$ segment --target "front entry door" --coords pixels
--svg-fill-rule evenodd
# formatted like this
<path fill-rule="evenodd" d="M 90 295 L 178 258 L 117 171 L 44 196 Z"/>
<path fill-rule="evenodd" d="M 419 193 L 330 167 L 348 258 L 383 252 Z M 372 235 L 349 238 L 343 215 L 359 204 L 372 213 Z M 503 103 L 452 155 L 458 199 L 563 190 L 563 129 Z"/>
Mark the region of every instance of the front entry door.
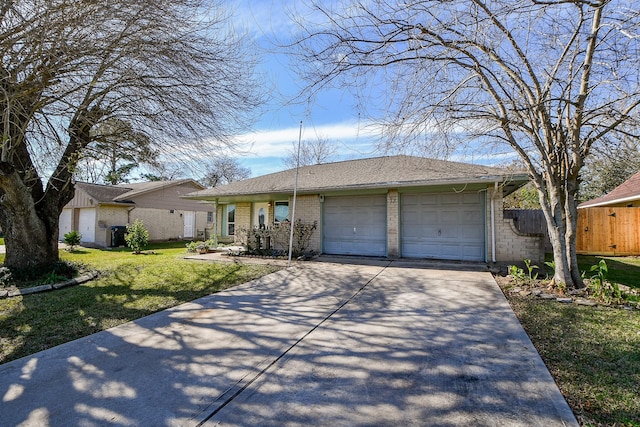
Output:
<path fill-rule="evenodd" d="M 269 226 L 269 208 L 268 203 L 254 203 L 253 208 L 253 227 L 261 229 L 264 229 Z"/>

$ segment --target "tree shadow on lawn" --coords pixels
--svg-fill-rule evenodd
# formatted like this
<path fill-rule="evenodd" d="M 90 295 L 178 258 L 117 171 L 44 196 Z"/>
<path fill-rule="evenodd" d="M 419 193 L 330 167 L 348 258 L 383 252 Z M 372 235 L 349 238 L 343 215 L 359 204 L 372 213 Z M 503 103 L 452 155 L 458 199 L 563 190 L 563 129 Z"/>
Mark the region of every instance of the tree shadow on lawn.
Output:
<path fill-rule="evenodd" d="M 140 283 L 141 267 L 132 264 L 120 268 L 112 274 L 84 285 L 43 293 L 24 296 L 20 299 L 6 300 L 5 304 L 11 305 L 4 313 L 0 312 L 0 329 L 4 348 L 9 350 L 0 352 L 0 364 L 79 338 L 83 337 L 191 300 L 220 291 L 238 283 L 256 278 L 256 271 L 243 269 L 241 265 L 226 265 L 223 269 L 212 266 L 208 268 L 183 270 L 177 269 L 170 274 L 162 270 L 143 273 L 152 277 L 147 282 L 157 283 L 153 287 Z"/>

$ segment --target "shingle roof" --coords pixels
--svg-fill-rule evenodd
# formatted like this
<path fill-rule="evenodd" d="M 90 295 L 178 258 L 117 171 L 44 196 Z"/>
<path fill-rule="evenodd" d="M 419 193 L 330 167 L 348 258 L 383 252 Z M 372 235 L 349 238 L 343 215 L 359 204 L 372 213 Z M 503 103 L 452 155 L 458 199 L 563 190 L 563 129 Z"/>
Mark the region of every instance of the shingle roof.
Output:
<path fill-rule="evenodd" d="M 139 183 L 130 183 L 113 186 L 80 182 L 75 183 L 76 188 L 85 191 L 88 195 L 99 203 L 134 203 L 130 200 L 136 196 L 145 193 L 168 187 L 190 182 L 194 183 L 194 186 L 202 189 L 204 187 L 192 179 L 180 179 L 182 180 L 159 181 L 155 181 Z"/>
<path fill-rule="evenodd" d="M 131 188 L 115 186 L 111 186 L 81 182 L 76 182 L 75 185 L 76 189 L 80 189 L 87 193 L 90 197 L 94 199 L 99 203 L 108 203 L 112 202 L 121 195 L 131 191 Z"/>
<path fill-rule="evenodd" d="M 583 203 L 578 206 L 581 208 L 603 206 L 637 200 L 640 200 L 640 172 L 638 172 L 606 195 L 600 197 Z"/>
<path fill-rule="evenodd" d="M 126 188 L 128 191 L 118 196 L 116 200 L 126 200 L 144 193 L 151 192 L 159 189 L 187 183 L 193 183 L 195 187 L 203 189 L 206 188 L 192 179 L 182 179 L 180 180 L 176 180 L 154 181 L 138 183 L 130 183 L 118 185 L 117 187 Z"/>
<path fill-rule="evenodd" d="M 336 162 L 302 167 L 299 170 L 298 192 L 305 193 L 334 190 L 367 189 L 448 184 L 457 184 L 502 181 L 503 179 L 514 178 L 523 182 L 527 181 L 526 175 L 520 173 L 515 176 L 505 169 L 492 167 L 402 155 Z M 292 193 L 295 182 L 296 169 L 290 169 L 284 171 L 248 179 L 188 194 L 185 198 L 209 200 L 219 197 L 264 194 L 287 194 Z"/>

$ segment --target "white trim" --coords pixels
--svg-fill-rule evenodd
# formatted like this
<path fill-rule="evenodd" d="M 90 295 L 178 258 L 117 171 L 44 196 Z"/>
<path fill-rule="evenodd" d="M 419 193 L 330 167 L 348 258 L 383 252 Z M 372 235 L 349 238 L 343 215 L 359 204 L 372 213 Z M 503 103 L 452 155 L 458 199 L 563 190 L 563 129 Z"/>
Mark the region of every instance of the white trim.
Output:
<path fill-rule="evenodd" d="M 632 201 L 640 200 L 640 195 L 633 195 L 635 196 L 624 197 L 626 198 L 614 199 L 614 200 L 597 203 L 589 204 L 589 202 L 586 202 L 580 206 L 578 206 L 578 209 L 582 209 L 590 207 L 606 206 L 614 204 L 627 202 Z"/>

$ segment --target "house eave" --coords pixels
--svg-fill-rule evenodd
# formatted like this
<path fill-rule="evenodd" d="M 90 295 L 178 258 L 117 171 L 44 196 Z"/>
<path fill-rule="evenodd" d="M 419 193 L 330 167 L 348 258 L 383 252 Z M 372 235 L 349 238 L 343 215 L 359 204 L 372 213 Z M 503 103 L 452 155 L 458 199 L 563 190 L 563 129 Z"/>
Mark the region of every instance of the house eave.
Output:
<path fill-rule="evenodd" d="M 358 191 L 378 191 L 392 188 L 397 189 L 420 188 L 451 186 L 457 191 L 463 190 L 465 186 L 474 185 L 488 185 L 497 182 L 504 185 L 511 184 L 517 188 L 529 181 L 528 175 L 517 175 L 501 176 L 499 175 L 469 178 L 434 180 L 425 180 L 371 183 L 362 184 L 344 185 L 337 187 L 324 186 L 300 188 L 296 191 L 300 195 L 306 195 L 326 193 L 336 193 Z M 209 195 L 186 195 L 181 197 L 187 199 L 223 203 L 235 201 L 254 201 L 258 199 L 266 200 L 289 197 L 294 194 L 292 189 L 275 189 L 271 191 L 261 191 L 230 193 L 221 193 Z"/>
<path fill-rule="evenodd" d="M 622 203 L 631 202 L 635 201 L 640 200 L 640 194 L 632 196 L 605 201 L 592 203 L 586 202 L 578 206 L 578 209 L 581 209 L 595 207 L 604 207 Z"/>

